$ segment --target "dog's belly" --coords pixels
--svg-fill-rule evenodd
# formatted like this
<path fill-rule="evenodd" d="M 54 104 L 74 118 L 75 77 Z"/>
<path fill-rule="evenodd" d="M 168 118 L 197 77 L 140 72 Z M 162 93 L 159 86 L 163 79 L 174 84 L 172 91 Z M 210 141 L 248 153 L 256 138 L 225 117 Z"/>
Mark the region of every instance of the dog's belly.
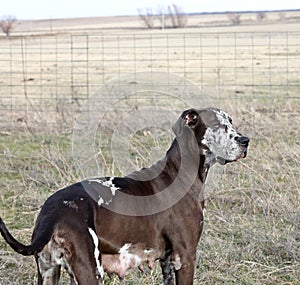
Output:
<path fill-rule="evenodd" d="M 145 263 L 151 269 L 153 268 L 155 260 L 156 260 L 162 257 L 164 253 L 162 251 L 150 248 L 145 248 L 142 243 L 135 244 L 127 243 L 120 248 L 116 254 L 102 254 L 101 258 L 102 260 L 102 265 L 105 272 L 109 274 L 116 273 L 120 278 L 124 277 L 127 270 L 132 268 L 137 267 L 143 272 Z"/>

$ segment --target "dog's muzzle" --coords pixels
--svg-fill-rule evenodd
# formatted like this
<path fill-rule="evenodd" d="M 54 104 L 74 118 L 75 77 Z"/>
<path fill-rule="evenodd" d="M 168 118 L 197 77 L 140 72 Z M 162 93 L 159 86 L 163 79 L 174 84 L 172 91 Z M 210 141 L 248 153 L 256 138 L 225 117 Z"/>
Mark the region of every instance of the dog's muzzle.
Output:
<path fill-rule="evenodd" d="M 236 140 L 239 144 L 242 150 L 242 153 L 241 158 L 245 158 L 247 156 L 247 152 L 250 139 L 246 136 L 239 136 L 241 137 L 237 137 Z"/>
<path fill-rule="evenodd" d="M 216 160 L 222 165 L 224 165 L 231 162 L 235 161 L 239 159 L 244 158 L 247 156 L 248 147 L 250 139 L 248 137 L 244 136 L 239 136 L 234 139 L 238 142 L 241 151 L 240 156 L 233 160 L 227 160 L 221 157 L 216 157 Z"/>
<path fill-rule="evenodd" d="M 244 136 L 239 136 L 241 137 L 237 137 L 236 140 L 240 145 L 245 146 L 247 147 L 249 143 L 249 141 L 250 141 L 248 137 Z"/>

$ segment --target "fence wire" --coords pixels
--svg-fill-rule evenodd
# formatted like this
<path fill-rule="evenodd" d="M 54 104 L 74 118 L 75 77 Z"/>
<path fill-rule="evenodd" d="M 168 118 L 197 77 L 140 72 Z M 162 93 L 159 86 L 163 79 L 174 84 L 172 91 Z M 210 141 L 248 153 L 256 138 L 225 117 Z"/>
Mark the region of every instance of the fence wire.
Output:
<path fill-rule="evenodd" d="M 40 126 L 50 130 L 59 126 L 62 130 L 71 126 L 77 113 L 87 100 L 96 93 L 101 86 L 110 80 L 122 75 L 140 72 L 163 72 L 172 73 L 190 80 L 219 102 L 229 99 L 232 104 L 241 104 L 250 107 L 258 103 L 268 110 L 275 109 L 300 99 L 300 32 L 203 33 L 197 32 L 182 32 L 177 31 L 160 31 L 113 34 L 96 33 L 92 34 L 73 34 L 0 37 L 0 96 L 1 128 L 13 129 L 24 123 L 32 128 Z M 104 102 L 108 98 L 101 98 Z"/>

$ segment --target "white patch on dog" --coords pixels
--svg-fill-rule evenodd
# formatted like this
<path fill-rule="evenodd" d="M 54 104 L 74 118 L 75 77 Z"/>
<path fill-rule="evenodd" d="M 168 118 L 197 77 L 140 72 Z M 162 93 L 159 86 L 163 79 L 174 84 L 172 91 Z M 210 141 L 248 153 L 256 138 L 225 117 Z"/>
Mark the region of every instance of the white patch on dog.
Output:
<path fill-rule="evenodd" d="M 149 249 L 147 250 L 148 249 L 144 250 L 144 253 L 146 254 L 150 254 L 155 250 L 153 249 Z"/>
<path fill-rule="evenodd" d="M 105 203 L 104 199 L 100 196 L 98 200 L 98 206 L 100 206 L 104 203 Z"/>
<path fill-rule="evenodd" d="M 117 195 L 116 194 L 116 191 L 120 189 L 120 188 L 116 186 L 113 182 L 115 178 L 113 177 L 111 177 L 108 179 L 104 177 L 105 178 L 97 178 L 89 179 L 88 181 L 89 185 L 91 183 L 97 183 L 107 188 L 111 191 L 111 195 L 112 195 L 109 200 L 106 198 L 107 200 L 101 196 L 101 189 L 99 189 L 100 191 L 100 193 L 98 197 L 98 206 L 101 206 L 102 204 L 109 205 L 112 201 L 113 196 Z"/>
<path fill-rule="evenodd" d="M 78 211 L 78 206 L 75 201 L 64 200 L 63 203 L 65 205 L 66 205 L 71 208 L 76 209 L 74 210 Z"/>
<path fill-rule="evenodd" d="M 206 211 L 207 211 L 204 207 L 202 210 L 203 217 L 204 219 L 206 215 Z"/>
<path fill-rule="evenodd" d="M 136 267 L 140 265 L 142 260 L 141 259 L 138 255 L 133 254 L 129 252 L 129 250 L 132 245 L 131 243 L 126 243 L 119 251 L 120 255 L 119 258 L 120 262 L 122 265 L 122 267 L 126 268 L 125 271 L 127 268 L 131 268 Z"/>
<path fill-rule="evenodd" d="M 213 156 L 214 157 L 208 156 L 210 161 L 208 162 L 213 163 L 214 159 L 222 164 L 226 161 L 233 161 L 237 159 L 241 156 L 241 151 L 240 146 L 236 139 L 236 138 L 240 136 L 235 128 L 231 122 L 231 118 L 223 111 L 215 110 L 216 117 L 219 122 L 219 126 L 215 128 L 213 127 L 207 127 L 203 138 L 202 143 L 208 147 Z"/>
<path fill-rule="evenodd" d="M 133 245 L 130 243 L 125 244 L 122 248 L 119 249 L 119 253 L 122 254 L 128 254 L 128 252 L 129 248 Z"/>
<path fill-rule="evenodd" d="M 89 228 L 87 229 L 92 237 L 95 247 L 94 251 L 94 255 L 96 263 L 96 271 L 97 277 L 99 273 L 103 281 L 104 277 L 104 271 L 102 266 L 101 265 L 99 260 L 100 254 L 99 247 L 98 249 L 99 244 L 99 240 L 96 234 L 93 229 Z"/>
<path fill-rule="evenodd" d="M 121 188 L 117 187 L 116 186 L 113 182 L 114 178 L 115 179 L 114 177 L 110 177 L 110 179 L 108 180 L 105 178 L 91 179 L 87 181 L 92 182 L 98 183 L 106 187 L 110 188 L 112 195 L 115 196 L 116 192 L 116 191 L 120 189 Z"/>
<path fill-rule="evenodd" d="M 182 265 L 181 260 L 179 254 L 175 254 L 173 262 L 172 262 L 174 266 L 174 269 L 177 270 L 181 269 Z"/>
<path fill-rule="evenodd" d="M 106 181 L 106 185 L 104 184 L 106 186 L 110 188 L 113 196 L 115 196 L 116 191 L 120 189 L 118 186 L 117 188 L 113 182 L 114 178 L 115 177 L 111 177 L 109 181 Z"/>
<path fill-rule="evenodd" d="M 231 123 L 231 119 L 229 115 L 225 112 L 221 110 L 214 110 L 215 113 L 217 118 L 219 121 L 221 125 L 232 125 Z"/>

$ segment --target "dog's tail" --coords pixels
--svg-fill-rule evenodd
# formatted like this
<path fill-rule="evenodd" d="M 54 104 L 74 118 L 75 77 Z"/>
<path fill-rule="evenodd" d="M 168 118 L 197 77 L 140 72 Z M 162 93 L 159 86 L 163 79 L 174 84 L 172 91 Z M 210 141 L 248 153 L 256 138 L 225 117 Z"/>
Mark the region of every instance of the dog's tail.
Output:
<path fill-rule="evenodd" d="M 21 254 L 25 256 L 28 256 L 33 255 L 38 252 L 44 247 L 47 242 L 42 244 L 41 243 L 37 244 L 32 244 L 27 246 L 21 243 L 14 238 L 9 231 L 0 216 L 0 230 L 1 234 L 5 240 L 10 246 L 12 249 Z"/>

